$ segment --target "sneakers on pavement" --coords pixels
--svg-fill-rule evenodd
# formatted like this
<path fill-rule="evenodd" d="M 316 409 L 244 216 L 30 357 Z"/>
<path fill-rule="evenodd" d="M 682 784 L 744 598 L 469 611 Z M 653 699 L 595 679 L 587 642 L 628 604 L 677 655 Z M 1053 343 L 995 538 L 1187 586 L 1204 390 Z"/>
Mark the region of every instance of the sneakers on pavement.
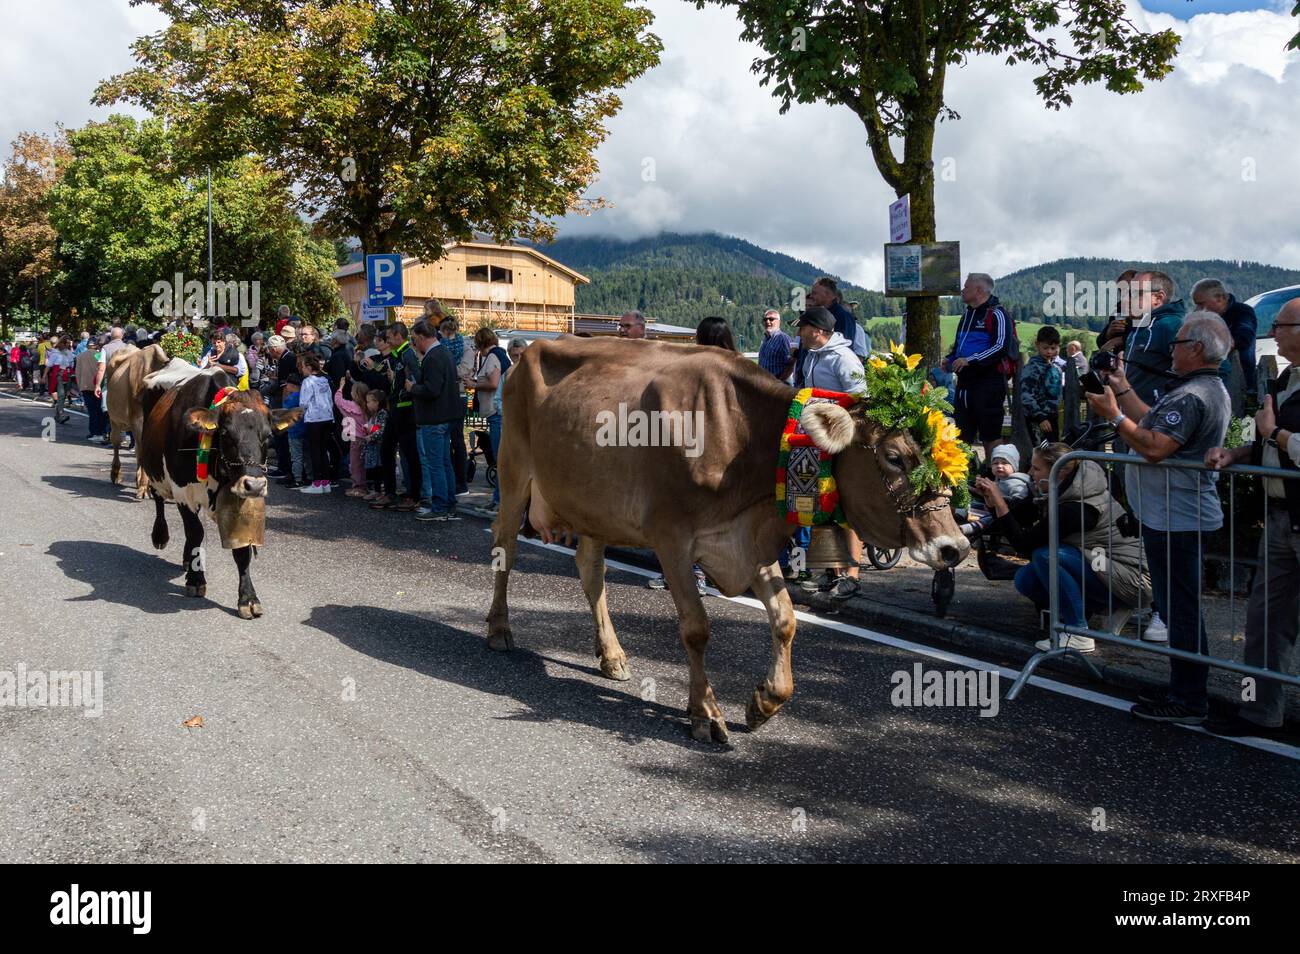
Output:
<path fill-rule="evenodd" d="M 827 592 L 832 600 L 839 601 L 845 601 L 858 594 L 861 588 L 858 580 L 848 576 L 841 576 L 829 588 Z"/>
<path fill-rule="evenodd" d="M 1206 720 L 1202 726 L 1209 732 L 1216 735 L 1227 737 L 1248 737 L 1271 738 L 1276 737 L 1281 730 L 1282 726 L 1272 727 L 1264 726 L 1243 718 L 1238 714 L 1226 719 Z"/>
<path fill-rule="evenodd" d="M 1134 717 L 1147 721 L 1161 722 L 1190 725 L 1202 725 L 1205 721 L 1207 716 L 1203 713 L 1197 713 L 1177 703 L 1167 701 L 1159 704 L 1138 703 L 1131 708 L 1130 712 Z"/>
<path fill-rule="evenodd" d="M 1168 643 L 1168 631 L 1167 626 L 1158 613 L 1152 612 L 1149 621 L 1141 633 L 1141 640 L 1159 643 Z"/>
<path fill-rule="evenodd" d="M 1092 653 L 1096 650 L 1095 640 L 1090 637 L 1085 637 L 1071 634 L 1067 636 L 1061 647 L 1071 649 L 1081 653 Z M 1054 648 L 1051 639 L 1047 638 L 1036 642 L 1034 647 L 1045 652 Z"/>
<path fill-rule="evenodd" d="M 812 592 L 823 592 L 829 590 L 834 584 L 836 579 L 833 573 L 829 570 L 823 570 L 820 574 L 803 580 L 800 584 L 800 588 L 805 591 Z"/>

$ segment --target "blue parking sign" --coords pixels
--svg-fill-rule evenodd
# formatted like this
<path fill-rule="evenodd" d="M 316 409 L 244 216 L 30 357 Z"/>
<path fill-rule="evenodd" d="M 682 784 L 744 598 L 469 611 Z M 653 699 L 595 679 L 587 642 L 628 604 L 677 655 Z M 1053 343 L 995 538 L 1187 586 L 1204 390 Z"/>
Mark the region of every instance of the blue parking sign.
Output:
<path fill-rule="evenodd" d="M 373 307 L 396 307 L 404 304 L 402 258 L 401 254 L 375 254 L 366 256 L 366 280 L 367 304 Z"/>

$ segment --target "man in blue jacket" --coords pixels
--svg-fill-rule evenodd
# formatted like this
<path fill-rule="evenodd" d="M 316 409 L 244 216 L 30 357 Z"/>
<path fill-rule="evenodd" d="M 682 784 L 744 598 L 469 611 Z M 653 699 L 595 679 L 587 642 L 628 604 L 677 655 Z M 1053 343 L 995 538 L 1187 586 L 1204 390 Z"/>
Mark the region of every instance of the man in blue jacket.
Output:
<path fill-rule="evenodd" d="M 953 347 L 941 363 L 941 370 L 956 374 L 957 385 L 954 417 L 963 441 L 973 445 L 977 439 L 983 443 L 986 460 L 991 458 L 992 450 L 1002 443 L 1004 405 L 1007 395 L 1007 375 L 1002 365 L 1013 347 L 1014 336 L 1011 322 L 993 293 L 994 283 L 988 274 L 970 273 L 960 293 L 965 307 L 958 324 Z"/>
<path fill-rule="evenodd" d="M 1229 294 L 1221 280 L 1209 278 L 1197 282 L 1193 287 L 1191 295 L 1196 309 L 1213 312 L 1223 318 L 1229 330 L 1242 367 L 1247 402 L 1253 405 L 1258 404 L 1255 348 L 1258 331 L 1258 318 L 1253 308 Z"/>
<path fill-rule="evenodd" d="M 850 309 L 844 304 L 836 283 L 831 277 L 823 276 L 815 280 L 809 291 L 807 298 L 809 308 L 823 308 L 830 312 L 835 322 L 833 332 L 843 336 L 849 343 L 854 354 L 864 361 L 870 356 L 871 342 L 862 325 L 858 322 Z M 800 355 L 797 361 L 803 361 Z"/>

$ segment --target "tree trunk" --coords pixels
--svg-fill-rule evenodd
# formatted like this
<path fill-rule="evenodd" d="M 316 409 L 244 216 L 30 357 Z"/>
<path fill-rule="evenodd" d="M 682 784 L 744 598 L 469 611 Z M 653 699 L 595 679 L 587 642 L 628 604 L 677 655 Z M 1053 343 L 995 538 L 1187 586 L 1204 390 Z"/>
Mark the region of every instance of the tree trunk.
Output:
<path fill-rule="evenodd" d="M 939 296 L 919 296 L 907 298 L 905 338 L 907 353 L 922 353 L 927 367 L 937 366 L 941 356 L 940 301 Z M 910 194 L 910 209 L 912 233 L 911 241 L 918 244 L 937 242 L 933 166 L 928 164 L 911 177 L 912 186 L 898 194 Z"/>

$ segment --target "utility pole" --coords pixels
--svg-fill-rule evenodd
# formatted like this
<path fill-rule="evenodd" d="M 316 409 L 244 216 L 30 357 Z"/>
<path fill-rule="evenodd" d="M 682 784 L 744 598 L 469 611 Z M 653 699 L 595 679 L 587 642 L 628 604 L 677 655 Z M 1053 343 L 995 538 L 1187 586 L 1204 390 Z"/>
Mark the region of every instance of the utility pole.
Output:
<path fill-rule="evenodd" d="M 213 271 L 213 241 L 212 218 L 212 184 L 211 169 L 208 165 L 207 170 L 207 230 L 208 252 L 208 282 L 206 287 L 205 304 L 212 294 L 214 276 Z"/>

